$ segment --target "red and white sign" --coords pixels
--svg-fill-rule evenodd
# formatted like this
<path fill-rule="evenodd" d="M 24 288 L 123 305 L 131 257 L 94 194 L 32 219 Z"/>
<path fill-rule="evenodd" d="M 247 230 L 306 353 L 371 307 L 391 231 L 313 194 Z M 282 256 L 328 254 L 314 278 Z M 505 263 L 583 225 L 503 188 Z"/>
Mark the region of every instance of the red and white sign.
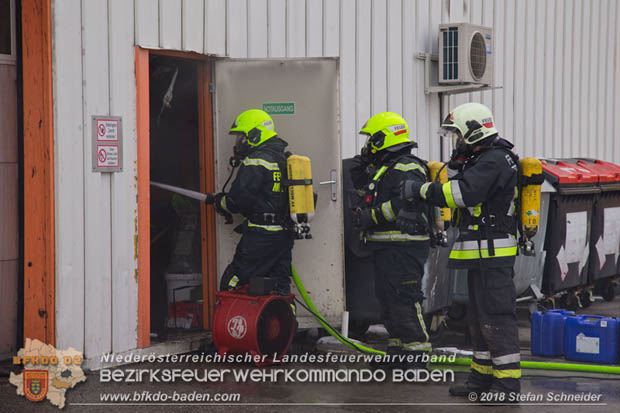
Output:
<path fill-rule="evenodd" d="M 104 115 L 92 115 L 92 136 L 91 155 L 93 172 L 111 173 L 116 172 L 122 172 L 123 156 L 122 152 L 123 142 L 122 117 L 118 116 Z"/>
<path fill-rule="evenodd" d="M 119 168 L 119 149 L 118 145 L 97 145 L 97 168 Z"/>
<path fill-rule="evenodd" d="M 247 323 L 246 319 L 242 316 L 239 315 L 232 318 L 228 321 L 227 328 L 228 332 L 230 336 L 236 339 L 242 339 L 246 335 L 247 329 Z"/>
<path fill-rule="evenodd" d="M 480 123 L 486 128 L 493 128 L 494 126 L 494 124 L 492 118 L 484 118 L 486 119 L 482 119 Z"/>
<path fill-rule="evenodd" d="M 96 120 L 96 126 L 97 140 L 100 141 L 114 142 L 118 142 L 119 138 L 119 121 L 115 119 L 109 119 L 101 118 Z"/>

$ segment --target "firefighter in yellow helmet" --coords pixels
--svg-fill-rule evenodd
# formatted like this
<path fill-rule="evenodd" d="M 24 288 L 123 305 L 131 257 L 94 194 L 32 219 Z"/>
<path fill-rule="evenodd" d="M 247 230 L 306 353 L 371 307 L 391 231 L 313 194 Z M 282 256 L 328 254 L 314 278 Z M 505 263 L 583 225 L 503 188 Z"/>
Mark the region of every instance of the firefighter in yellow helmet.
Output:
<path fill-rule="evenodd" d="M 415 204 L 420 204 L 423 199 L 430 205 L 455 208 L 454 223 L 459 229 L 459 236 L 451 252 L 448 267 L 453 268 L 463 268 L 468 270 L 468 293 L 469 297 L 468 322 L 474 349 L 470 375 L 465 383 L 450 387 L 450 394 L 467 397 L 471 392 L 492 392 L 505 393 L 518 393 L 520 389 L 520 350 L 516 314 L 516 294 L 513 279 L 513 268 L 517 251 L 517 223 L 515 211 L 517 198 L 518 158 L 512 151 L 513 145 L 498 136 L 491 111 L 484 105 L 476 103 L 466 103 L 455 108 L 442 123 L 445 134 L 452 135 L 455 149 L 449 164 L 450 182 L 443 184 L 437 182 L 421 184 L 417 181 L 406 181 L 402 188 L 402 198 L 411 200 Z"/>
<path fill-rule="evenodd" d="M 411 364 L 417 367 L 425 367 L 424 353 L 432 350 L 422 314 L 422 303 L 424 298 L 421 287 L 424 265 L 429 253 L 428 212 L 425 208 L 416 208 L 407 212 L 412 224 L 407 233 L 397 229 L 396 220 L 406 202 L 399 198 L 399 189 L 402 182 L 409 180 L 422 184 L 426 182 L 429 174 L 424 161 L 411 154 L 416 145 L 409 137 L 409 129 L 405 120 L 397 113 L 385 112 L 372 116 L 359 131 L 368 138 L 361 154 L 355 157 L 350 172 L 352 180 L 361 200 L 354 214 L 354 225 L 360 230 L 367 246 L 373 250 L 375 273 L 375 292 L 382 309 L 382 317 L 390 335 L 387 352 L 388 356 L 407 354 L 420 356 Z M 388 359 L 385 364 L 394 365 Z"/>
<path fill-rule="evenodd" d="M 266 112 L 256 109 L 250 109 L 239 114 L 228 133 L 237 137 L 234 149 L 233 162 L 239 163 L 239 170 L 229 192 L 215 195 L 214 204 L 217 212 L 228 217 L 233 213 L 241 213 L 246 220 L 234 230 L 243 234 L 237 246 L 232 263 L 226 268 L 220 283 L 220 290 L 234 289 L 248 283 L 251 276 L 275 278 L 275 292 L 283 295 L 290 293 L 291 266 L 293 241 L 292 233 L 285 228 L 288 217 L 288 199 L 281 181 L 286 172 L 286 142 L 277 136 L 273 120 Z"/>

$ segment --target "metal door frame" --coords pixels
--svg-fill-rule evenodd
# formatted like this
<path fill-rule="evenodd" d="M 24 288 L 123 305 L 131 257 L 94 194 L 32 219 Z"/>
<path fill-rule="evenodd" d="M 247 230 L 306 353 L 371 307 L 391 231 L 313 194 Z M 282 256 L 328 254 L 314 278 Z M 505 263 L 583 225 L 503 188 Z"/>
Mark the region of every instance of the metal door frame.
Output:
<path fill-rule="evenodd" d="M 138 348 L 150 347 L 150 168 L 150 148 L 149 61 L 150 55 L 160 55 L 190 60 L 196 62 L 198 73 L 198 99 L 199 145 L 200 190 L 204 193 L 211 193 L 215 191 L 215 182 L 212 102 L 209 87 L 211 76 L 211 57 L 207 55 L 169 50 L 142 48 L 136 45 L 136 67 L 137 99 L 136 103 L 138 154 L 138 281 Z M 203 302 L 203 329 L 210 330 L 215 303 L 216 280 L 215 211 L 202 202 L 201 207 L 202 270 Z"/>

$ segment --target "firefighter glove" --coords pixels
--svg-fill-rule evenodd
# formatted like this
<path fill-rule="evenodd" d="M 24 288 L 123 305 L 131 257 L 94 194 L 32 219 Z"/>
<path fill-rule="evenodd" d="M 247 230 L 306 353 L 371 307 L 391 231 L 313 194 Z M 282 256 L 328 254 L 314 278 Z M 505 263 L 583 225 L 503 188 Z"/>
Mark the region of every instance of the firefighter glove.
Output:
<path fill-rule="evenodd" d="M 226 202 L 226 198 L 224 193 L 219 193 L 214 196 L 213 203 L 217 213 L 225 217 L 225 224 L 232 224 L 233 220 L 231 212 L 227 209 Z"/>
<path fill-rule="evenodd" d="M 420 188 L 422 187 L 423 183 L 416 181 L 410 180 L 406 180 L 401 182 L 400 187 L 400 198 L 402 199 L 409 200 L 414 202 L 418 202 L 421 198 L 420 193 Z"/>
<path fill-rule="evenodd" d="M 412 209 L 404 208 L 399 211 L 396 222 L 396 226 L 401 232 L 411 234 L 418 234 L 420 231 L 420 226 L 419 213 Z"/>
<path fill-rule="evenodd" d="M 356 155 L 352 160 L 351 167 L 349 171 L 353 184 L 355 188 L 361 188 L 367 183 L 368 179 L 368 175 L 366 171 L 367 163 L 363 161 L 362 157 L 360 155 Z"/>
<path fill-rule="evenodd" d="M 216 195 L 208 193 L 210 194 L 206 194 L 206 198 L 204 202 L 208 205 L 210 205 L 214 204 L 215 200 L 215 196 Z"/>
<path fill-rule="evenodd" d="M 451 155 L 451 157 L 447 165 L 449 169 L 460 171 L 464 165 L 466 160 L 466 158 L 456 149 L 454 149 Z"/>
<path fill-rule="evenodd" d="M 213 203 L 217 213 L 223 215 L 227 213 L 229 213 L 226 209 L 222 202 L 225 196 L 225 194 L 221 192 L 216 194 L 215 194 L 213 199 Z"/>

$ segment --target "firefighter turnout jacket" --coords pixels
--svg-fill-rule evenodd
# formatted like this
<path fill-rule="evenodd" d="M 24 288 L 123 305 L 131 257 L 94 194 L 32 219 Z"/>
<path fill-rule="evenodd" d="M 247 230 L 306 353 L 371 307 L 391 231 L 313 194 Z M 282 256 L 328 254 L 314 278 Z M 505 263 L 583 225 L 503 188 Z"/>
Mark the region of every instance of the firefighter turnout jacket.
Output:
<path fill-rule="evenodd" d="M 374 188 L 375 194 L 371 206 L 371 214 L 374 225 L 366 231 L 364 235 L 366 242 L 383 245 L 393 243 L 400 245 L 404 242 L 420 242 L 425 244 L 427 249 L 430 238 L 428 232 L 428 217 L 424 211 L 419 210 L 419 229 L 413 234 L 408 234 L 400 231 L 395 224 L 399 211 L 406 206 L 406 201 L 400 199 L 400 183 L 406 180 L 414 180 L 422 183 L 427 182 L 427 170 L 422 161 L 413 155 L 408 154 L 395 154 L 378 167 L 368 186 Z"/>
<path fill-rule="evenodd" d="M 459 228 L 459 237 L 451 252 L 448 266 L 452 268 L 481 268 L 481 262 L 485 268 L 513 267 L 517 253 L 517 232 L 516 210 L 518 171 L 518 158 L 511 151 L 514 145 L 498 136 L 490 145 L 482 147 L 469 158 L 459 172 L 444 184 L 437 182 L 424 184 L 420 190 L 420 197 L 433 205 L 444 207 L 458 208 L 453 218 L 453 223 Z"/>
<path fill-rule="evenodd" d="M 285 230 L 283 225 L 288 215 L 288 200 L 282 182 L 286 172 L 286 156 L 284 150 L 288 144 L 276 136 L 263 143 L 246 156 L 241 163 L 240 168 L 229 192 L 219 200 L 215 207 L 230 213 L 241 213 L 247 220 L 247 229 L 251 231 L 268 232 L 277 232 Z"/>
<path fill-rule="evenodd" d="M 422 313 L 422 304 L 424 297 L 422 290 L 422 279 L 424 272 L 424 265 L 428 257 L 430 245 L 426 208 L 414 207 L 417 215 L 415 230 L 411 234 L 402 232 L 397 228 L 396 220 L 400 210 L 405 207 L 406 201 L 400 199 L 400 184 L 406 180 L 413 180 L 421 184 L 427 182 L 428 171 L 423 161 L 410 154 L 408 149 L 389 155 L 369 178 L 365 187 L 366 203 L 372 197 L 370 204 L 372 224 L 361 234 L 373 252 L 375 276 L 375 294 L 381 306 L 381 314 L 390 336 L 388 344 L 388 354 L 402 354 L 402 352 L 427 352 L 432 350 Z"/>

